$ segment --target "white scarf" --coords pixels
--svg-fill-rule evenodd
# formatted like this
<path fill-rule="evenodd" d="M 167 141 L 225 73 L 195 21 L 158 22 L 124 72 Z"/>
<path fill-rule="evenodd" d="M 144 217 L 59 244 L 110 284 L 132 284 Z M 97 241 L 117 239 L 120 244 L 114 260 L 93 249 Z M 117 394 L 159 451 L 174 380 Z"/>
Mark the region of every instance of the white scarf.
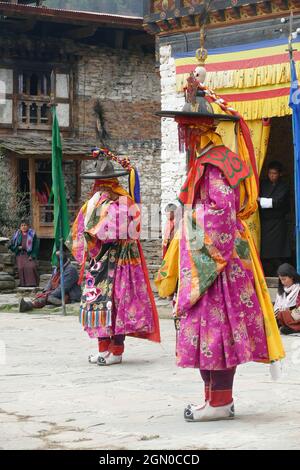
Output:
<path fill-rule="evenodd" d="M 86 229 L 91 216 L 98 202 L 101 195 L 100 191 L 96 192 L 88 202 L 88 203 L 84 220 L 84 228 Z"/>
<path fill-rule="evenodd" d="M 284 291 L 283 294 L 277 294 L 275 302 L 274 309 L 275 313 L 281 310 L 285 310 L 296 306 L 296 302 L 300 289 L 300 284 L 296 283 L 289 287 L 284 287 Z"/>

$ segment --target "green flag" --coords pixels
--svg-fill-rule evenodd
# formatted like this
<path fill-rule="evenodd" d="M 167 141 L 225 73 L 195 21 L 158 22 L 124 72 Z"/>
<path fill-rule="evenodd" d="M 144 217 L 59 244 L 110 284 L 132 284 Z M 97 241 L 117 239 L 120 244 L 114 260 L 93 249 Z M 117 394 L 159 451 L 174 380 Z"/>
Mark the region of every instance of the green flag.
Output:
<path fill-rule="evenodd" d="M 54 244 L 52 256 L 52 263 L 56 265 L 57 259 L 55 252 L 60 248 L 60 238 L 63 238 L 64 242 L 67 238 L 70 230 L 69 219 L 65 190 L 64 180 L 62 168 L 62 147 L 59 126 L 57 118 L 55 105 L 52 108 L 53 119 L 52 134 L 52 190 L 54 206 Z"/>

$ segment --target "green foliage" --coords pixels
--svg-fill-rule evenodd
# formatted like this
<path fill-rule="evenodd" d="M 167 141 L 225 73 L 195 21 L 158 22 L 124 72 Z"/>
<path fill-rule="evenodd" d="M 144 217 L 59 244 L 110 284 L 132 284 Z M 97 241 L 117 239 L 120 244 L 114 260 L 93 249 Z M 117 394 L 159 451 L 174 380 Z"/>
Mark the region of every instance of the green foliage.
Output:
<path fill-rule="evenodd" d="M 10 237 L 19 226 L 21 220 L 25 218 L 27 219 L 29 210 L 27 200 L 28 202 L 28 194 L 15 192 L 17 187 L 16 180 L 9 175 L 9 171 L 5 163 L 4 157 L 0 155 L 0 236 L 5 236 Z"/>
<path fill-rule="evenodd" d="M 113 14 L 139 16 L 143 15 L 143 0 L 45 0 L 44 5 L 49 7 L 56 8 L 73 10 L 77 10 L 97 12 Z"/>

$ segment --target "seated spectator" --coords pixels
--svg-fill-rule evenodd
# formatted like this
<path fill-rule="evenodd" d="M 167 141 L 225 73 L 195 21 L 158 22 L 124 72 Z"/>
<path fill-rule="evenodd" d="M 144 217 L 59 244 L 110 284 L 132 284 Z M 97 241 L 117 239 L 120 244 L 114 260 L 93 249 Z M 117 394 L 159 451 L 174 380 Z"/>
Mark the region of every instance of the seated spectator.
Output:
<path fill-rule="evenodd" d="M 39 241 L 34 230 L 29 227 L 29 223 L 24 220 L 20 223 L 20 228 L 16 230 L 11 240 L 8 248 L 16 255 L 16 259 L 20 283 L 20 287 L 35 287 L 39 285 L 39 278 L 36 260 L 38 256 L 39 246 Z"/>
<path fill-rule="evenodd" d="M 175 231 L 175 214 L 177 210 L 177 206 L 174 203 L 170 203 L 166 206 L 165 211 L 167 216 L 167 220 L 165 228 L 163 240 L 162 245 L 162 257 L 164 258 L 165 255 L 167 251 L 171 241 L 173 239 Z"/>
<path fill-rule="evenodd" d="M 58 250 L 56 254 L 58 258 L 58 267 L 55 268 L 49 281 L 44 290 L 40 293 L 31 301 L 27 302 L 22 298 L 20 302 L 19 309 L 20 312 L 26 312 L 35 309 L 41 308 L 47 305 L 62 306 L 61 287 L 61 280 L 59 264 L 59 258 L 60 254 Z M 78 284 L 79 276 L 76 267 L 72 265 L 65 251 L 63 255 L 64 271 L 65 303 L 70 303 L 79 302 L 81 297 L 81 290 Z"/>
<path fill-rule="evenodd" d="M 279 278 L 278 291 L 275 302 L 274 310 L 278 325 L 282 334 L 291 334 L 300 331 L 300 277 L 292 265 L 285 263 L 278 268 L 278 274 Z"/>

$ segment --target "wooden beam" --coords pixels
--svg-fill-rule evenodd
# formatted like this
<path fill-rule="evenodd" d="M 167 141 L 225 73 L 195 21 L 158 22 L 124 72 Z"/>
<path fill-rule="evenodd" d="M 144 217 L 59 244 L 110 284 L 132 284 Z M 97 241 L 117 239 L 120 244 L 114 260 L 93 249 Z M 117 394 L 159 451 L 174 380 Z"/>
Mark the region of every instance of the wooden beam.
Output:
<path fill-rule="evenodd" d="M 98 28 L 97 26 L 84 26 L 86 27 L 82 27 L 74 28 L 68 31 L 63 33 L 63 36 L 68 38 L 75 39 L 82 39 L 94 36 Z"/>
<path fill-rule="evenodd" d="M 118 49 L 123 49 L 124 44 L 124 40 L 125 36 L 124 30 L 116 30 L 115 33 L 115 48 Z"/>
<path fill-rule="evenodd" d="M 1 20 L 0 18 L 1 26 L 1 30 L 6 30 L 8 34 L 9 33 L 23 33 L 28 32 L 32 30 L 36 24 L 36 20 L 31 19 L 25 20 L 19 20 L 4 18 L 6 19 Z"/>
<path fill-rule="evenodd" d="M 257 14 L 256 5 L 250 4 L 242 7 L 242 11 L 246 13 L 246 15 L 252 17 L 257 16 Z M 244 14 L 243 16 L 245 16 Z"/>
<path fill-rule="evenodd" d="M 153 46 L 154 48 L 155 42 L 155 41 L 152 35 L 146 35 L 134 34 L 130 34 L 128 37 L 128 46 L 137 45 L 137 44 L 141 46 Z"/>
<path fill-rule="evenodd" d="M 168 20 L 170 25 L 171 25 L 173 29 L 180 28 L 181 26 L 181 22 L 179 18 L 171 18 Z"/>
<path fill-rule="evenodd" d="M 225 11 L 223 10 L 216 10 L 218 11 L 213 11 L 209 13 L 209 18 L 210 16 L 211 23 L 215 23 L 224 22 L 225 20 Z"/>
<path fill-rule="evenodd" d="M 161 31 L 169 31 L 171 28 L 171 24 L 170 26 L 167 20 L 160 20 L 162 21 L 158 21 L 157 24 Z"/>
<path fill-rule="evenodd" d="M 288 0 L 274 0 L 274 2 L 273 2 L 275 7 L 279 8 L 281 10 L 285 10 L 289 8 Z"/>
<path fill-rule="evenodd" d="M 232 7 L 231 16 L 236 19 L 240 19 L 241 18 L 241 14 L 240 9 L 239 7 L 234 7 L 233 9 Z"/>
<path fill-rule="evenodd" d="M 271 1 L 263 1 L 262 3 L 258 5 L 258 11 L 262 11 L 260 12 L 267 14 L 272 12 L 272 6 Z"/>
<path fill-rule="evenodd" d="M 146 23 L 144 24 L 144 28 L 146 32 L 152 35 L 159 33 L 160 29 L 158 25 L 157 24 L 153 22 L 154 23 Z"/>
<path fill-rule="evenodd" d="M 38 215 L 36 211 L 36 191 L 35 187 L 36 183 L 35 168 L 35 160 L 34 158 L 28 159 L 29 165 L 29 178 L 30 198 L 30 205 L 32 213 L 32 222 L 37 223 L 38 221 Z"/>

